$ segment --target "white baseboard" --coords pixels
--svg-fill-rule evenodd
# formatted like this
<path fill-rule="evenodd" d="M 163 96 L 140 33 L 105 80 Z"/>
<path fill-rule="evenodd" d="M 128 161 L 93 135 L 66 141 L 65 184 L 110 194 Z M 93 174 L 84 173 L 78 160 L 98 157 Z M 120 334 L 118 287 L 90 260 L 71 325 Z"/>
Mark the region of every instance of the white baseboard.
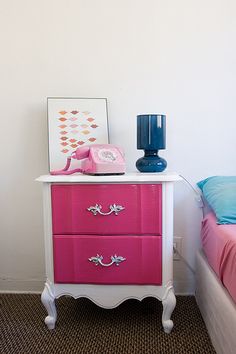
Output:
<path fill-rule="evenodd" d="M 185 281 L 174 280 L 174 283 L 175 295 L 186 295 L 184 296 L 191 295 L 195 295 L 195 284 L 193 282 L 189 282 Z"/>
<path fill-rule="evenodd" d="M 174 261 L 174 267 L 173 271 L 174 275 L 174 279 L 173 282 L 176 296 L 177 295 L 194 295 L 195 293 L 195 275 L 192 271 L 183 260 L 179 260 L 181 261 Z"/>
<path fill-rule="evenodd" d="M 45 281 L 43 280 L 27 280 L 5 279 L 0 279 L 0 293 L 42 293 L 44 287 Z M 191 282 L 175 280 L 174 283 L 175 294 L 178 295 L 194 295 L 195 293 L 195 287 L 193 283 Z"/>
<path fill-rule="evenodd" d="M 0 293 L 42 293 L 44 287 L 45 281 L 46 280 L 37 280 L 31 279 L 27 280 L 11 279 L 0 279 Z"/>

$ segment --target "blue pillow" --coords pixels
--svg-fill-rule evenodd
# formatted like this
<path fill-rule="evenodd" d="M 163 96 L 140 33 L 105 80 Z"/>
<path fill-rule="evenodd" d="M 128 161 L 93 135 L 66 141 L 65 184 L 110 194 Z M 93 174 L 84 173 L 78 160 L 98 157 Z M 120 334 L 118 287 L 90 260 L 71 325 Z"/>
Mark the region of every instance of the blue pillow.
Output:
<path fill-rule="evenodd" d="M 197 185 L 201 190 L 206 200 L 209 205 L 213 210 L 217 218 L 217 224 L 236 224 L 236 176 L 214 176 L 205 179 L 197 183 Z"/>

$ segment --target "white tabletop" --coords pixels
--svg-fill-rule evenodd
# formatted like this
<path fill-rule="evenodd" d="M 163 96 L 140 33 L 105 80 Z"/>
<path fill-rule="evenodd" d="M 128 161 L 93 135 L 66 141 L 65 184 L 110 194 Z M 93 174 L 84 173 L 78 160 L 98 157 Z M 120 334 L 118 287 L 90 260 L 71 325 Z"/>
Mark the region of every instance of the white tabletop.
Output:
<path fill-rule="evenodd" d="M 142 173 L 138 172 L 130 173 L 126 173 L 123 175 L 96 176 L 91 175 L 87 175 L 79 173 L 76 173 L 72 175 L 42 175 L 35 180 L 41 182 L 54 183 L 97 183 L 117 183 L 115 182 L 124 183 L 130 183 L 135 182 L 133 183 L 158 182 L 172 182 L 182 180 L 182 179 L 177 173 L 166 171 L 168 172 L 156 173 Z"/>

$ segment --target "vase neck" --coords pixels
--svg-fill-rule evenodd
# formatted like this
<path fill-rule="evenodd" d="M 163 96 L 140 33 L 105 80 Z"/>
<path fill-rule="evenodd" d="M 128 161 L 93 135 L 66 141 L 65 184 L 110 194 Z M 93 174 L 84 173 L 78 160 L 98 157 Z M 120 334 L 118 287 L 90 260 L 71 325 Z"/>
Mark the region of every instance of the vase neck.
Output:
<path fill-rule="evenodd" d="M 145 153 L 144 157 L 145 155 L 145 157 L 152 156 L 158 156 L 158 150 L 146 150 L 144 151 Z"/>

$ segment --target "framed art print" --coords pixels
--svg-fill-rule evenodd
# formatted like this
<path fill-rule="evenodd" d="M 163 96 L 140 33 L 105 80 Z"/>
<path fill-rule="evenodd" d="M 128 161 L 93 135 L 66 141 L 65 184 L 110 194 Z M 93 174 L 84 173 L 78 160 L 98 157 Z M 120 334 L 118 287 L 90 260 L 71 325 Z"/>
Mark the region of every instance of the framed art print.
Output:
<path fill-rule="evenodd" d="M 105 144 L 109 143 L 108 131 L 107 100 L 104 98 L 55 98 L 51 97 L 47 99 L 48 117 L 49 158 L 49 167 L 50 171 L 64 168 L 67 157 L 80 146 L 94 144 Z M 73 165 L 79 162 L 73 161 Z"/>

